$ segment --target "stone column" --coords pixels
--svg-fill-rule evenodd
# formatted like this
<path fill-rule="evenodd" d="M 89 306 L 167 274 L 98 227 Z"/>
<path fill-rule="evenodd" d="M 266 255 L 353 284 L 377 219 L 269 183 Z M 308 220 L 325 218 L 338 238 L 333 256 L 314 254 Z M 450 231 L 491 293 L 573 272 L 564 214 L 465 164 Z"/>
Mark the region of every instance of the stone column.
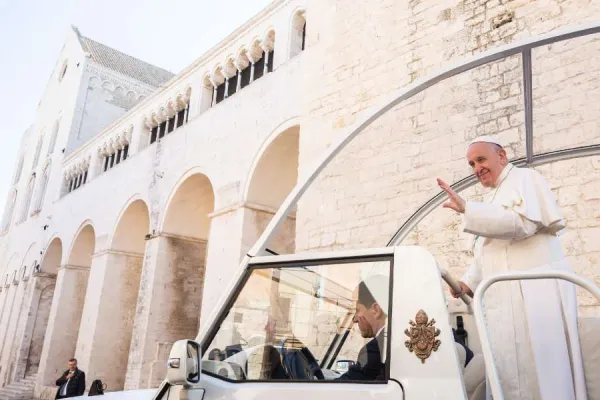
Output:
<path fill-rule="evenodd" d="M 30 289 L 30 295 L 26 300 L 27 308 L 28 312 L 24 313 L 22 320 L 23 328 L 20 335 L 14 374 L 11 379 L 14 381 L 22 379 L 27 375 L 35 373 L 38 371 L 42 349 L 52 302 L 56 281 L 56 275 L 47 273 L 40 272 L 33 275 L 28 282 Z"/>
<path fill-rule="evenodd" d="M 100 379 L 112 390 L 122 390 L 124 386 L 127 362 L 131 340 L 135 308 L 137 300 L 143 255 L 110 250 L 107 250 L 93 255 L 88 288 L 85 300 L 75 355 L 81 367 L 88 376 Z"/>
<path fill-rule="evenodd" d="M 264 230 L 274 214 L 275 210 L 262 206 L 245 204 L 240 206 L 228 208 L 211 214 L 211 228 L 210 232 L 206 274 L 201 317 L 201 329 L 203 329 L 206 321 L 231 283 L 239 269 L 240 263 L 246 253 L 255 243 Z M 293 253 L 295 244 L 295 218 L 291 217 L 284 224 L 270 247 L 281 252 Z"/>
<path fill-rule="evenodd" d="M 52 396 L 56 391 L 55 380 L 66 369 L 67 361 L 75 355 L 75 351 L 86 292 L 88 284 L 89 268 L 75 265 L 63 265 L 58 270 L 55 293 L 53 299 L 41 357 L 37 383 L 35 392 L 36 398 Z"/>
<path fill-rule="evenodd" d="M 135 317 L 125 385 L 126 390 L 140 388 L 157 387 L 165 376 L 165 366 L 171 344 L 177 340 L 195 338 L 198 330 L 199 312 L 201 305 L 205 263 L 206 241 L 193 238 L 162 234 L 158 234 L 147 241 Z"/>
<path fill-rule="evenodd" d="M 228 98 L 229 96 L 228 92 L 229 90 L 229 77 L 225 77 L 225 83 L 224 98 Z"/>
<path fill-rule="evenodd" d="M 18 336 L 19 324 L 20 319 L 24 312 L 23 308 L 24 298 L 27 297 L 27 283 L 16 280 L 12 285 L 15 290 L 13 291 L 14 295 L 11 309 L 8 316 L 5 334 L 0 346 L 0 355 L 1 353 L 0 365 L 5 366 L 0 373 L 0 382 L 2 387 L 6 386 L 10 381 L 10 377 L 14 371 L 14 364 L 10 363 L 11 356 L 16 355 L 16 340 Z"/>
<path fill-rule="evenodd" d="M 239 70 L 238 68 L 237 75 L 238 79 L 237 77 L 236 93 L 240 91 L 241 89 L 242 74 L 242 70 Z"/>
<path fill-rule="evenodd" d="M 0 321 L 0 354 L 2 354 L 2 350 L 7 339 L 9 328 L 10 323 L 14 309 L 14 305 L 16 294 L 18 290 L 18 286 L 12 285 L 9 279 L 9 283 L 5 286 L 3 291 L 6 292 L 6 296 L 1 320 Z"/>
<path fill-rule="evenodd" d="M 211 82 L 213 86 L 213 95 L 211 105 L 211 107 L 215 105 L 216 105 L 217 95 L 217 86 L 211 79 Z"/>

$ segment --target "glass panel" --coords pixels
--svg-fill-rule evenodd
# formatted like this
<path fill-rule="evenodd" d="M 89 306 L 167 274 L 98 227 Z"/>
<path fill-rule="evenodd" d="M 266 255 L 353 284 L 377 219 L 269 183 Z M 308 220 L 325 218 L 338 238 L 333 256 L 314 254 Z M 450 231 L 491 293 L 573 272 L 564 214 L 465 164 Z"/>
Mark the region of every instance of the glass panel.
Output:
<path fill-rule="evenodd" d="M 537 48 L 532 51 L 533 120 L 534 154 L 561 150 L 581 146 L 596 145 L 600 144 L 599 122 L 597 116 L 600 111 L 600 35 L 590 35 Z"/>
<path fill-rule="evenodd" d="M 203 371 L 234 380 L 308 380 L 319 379 L 353 381 L 384 381 L 388 378 L 386 366 L 388 313 L 391 261 L 382 259 L 349 263 L 256 269 L 252 272 L 209 346 L 205 349 L 202 366 Z"/>
<path fill-rule="evenodd" d="M 403 223 L 431 198 L 440 193 L 437 177 L 451 184 L 473 174 L 465 157 L 469 142 L 480 135 L 490 135 L 504 142 L 510 160 L 525 156 L 525 130 L 524 123 L 521 57 L 517 55 L 476 68 L 443 81 L 390 109 L 345 147 L 320 173 L 298 202 L 295 252 L 366 248 L 386 245 Z M 326 129 L 312 140 L 302 143 L 300 154 L 316 155 L 307 159 L 315 160 L 343 129 L 347 129 L 357 122 L 358 112 L 376 105 L 374 98 L 365 95 L 365 101 L 358 107 L 328 104 L 321 109 L 343 108 L 332 129 Z M 427 236 L 420 239 L 420 245 L 428 246 L 432 243 Z M 302 126 L 303 131 L 318 128 Z M 451 240 L 445 229 L 447 243 Z"/>

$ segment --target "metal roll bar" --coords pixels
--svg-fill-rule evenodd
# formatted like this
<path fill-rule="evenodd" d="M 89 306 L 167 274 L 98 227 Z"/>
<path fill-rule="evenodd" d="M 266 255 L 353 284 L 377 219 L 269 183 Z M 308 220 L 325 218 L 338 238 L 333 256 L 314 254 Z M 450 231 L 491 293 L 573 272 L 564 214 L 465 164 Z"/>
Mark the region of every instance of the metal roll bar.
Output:
<path fill-rule="evenodd" d="M 521 280 L 554 279 L 565 280 L 582 287 L 592 293 L 600 303 L 600 290 L 592 280 L 579 276 L 575 274 L 561 271 L 540 271 L 536 272 L 524 271 L 502 273 L 482 280 L 474 294 L 473 305 L 476 325 L 479 333 L 482 351 L 484 358 L 487 376 L 494 400 L 505 400 L 499 380 L 498 373 L 495 365 L 488 333 L 485 324 L 485 319 L 483 311 L 483 296 L 486 290 L 492 285 L 498 282 L 505 281 Z"/>

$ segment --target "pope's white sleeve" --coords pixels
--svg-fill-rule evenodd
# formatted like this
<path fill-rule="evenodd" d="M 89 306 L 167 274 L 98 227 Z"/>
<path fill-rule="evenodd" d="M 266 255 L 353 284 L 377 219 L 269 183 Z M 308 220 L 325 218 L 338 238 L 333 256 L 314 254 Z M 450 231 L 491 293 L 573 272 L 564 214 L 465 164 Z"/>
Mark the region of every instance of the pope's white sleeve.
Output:
<path fill-rule="evenodd" d="M 477 263 L 473 262 L 469 265 L 467 270 L 461 279 L 474 293 L 482 278 L 482 273 L 481 268 L 478 267 Z"/>
<path fill-rule="evenodd" d="M 467 201 L 465 208 L 463 225 L 465 232 L 489 238 L 511 240 L 523 239 L 533 235 L 542 227 L 538 224 L 530 220 L 513 210 L 497 204 Z"/>

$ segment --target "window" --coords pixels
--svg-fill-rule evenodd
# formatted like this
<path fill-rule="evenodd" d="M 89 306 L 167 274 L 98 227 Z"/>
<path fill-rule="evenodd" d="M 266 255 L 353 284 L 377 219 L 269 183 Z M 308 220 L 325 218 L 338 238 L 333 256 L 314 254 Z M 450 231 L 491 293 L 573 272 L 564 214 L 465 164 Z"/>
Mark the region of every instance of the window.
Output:
<path fill-rule="evenodd" d="M 37 167 L 39 160 L 41 150 L 43 143 L 43 134 L 39 139 L 37 144 L 33 160 L 32 169 L 33 170 Z"/>
<path fill-rule="evenodd" d="M 87 183 L 88 171 L 87 169 L 83 171 L 78 173 L 77 175 L 71 176 L 65 181 L 66 189 L 66 193 L 69 193 L 77 189 L 86 183 Z"/>
<path fill-rule="evenodd" d="M 50 174 L 51 167 L 49 164 L 44 170 L 41 182 L 36 196 L 36 200 L 34 206 L 33 212 L 37 212 L 41 210 L 45 196 L 49 178 Z"/>
<path fill-rule="evenodd" d="M 158 126 L 156 126 L 152 128 L 151 133 L 150 142 L 151 144 L 155 142 L 159 138 L 157 137 L 158 133 Z"/>
<path fill-rule="evenodd" d="M 216 94 L 216 98 L 215 103 L 217 104 L 224 100 L 225 96 L 225 81 L 223 81 L 218 87 L 217 85 Z"/>
<path fill-rule="evenodd" d="M 8 201 L 5 210 L 2 221 L 2 232 L 6 231 L 8 228 L 10 224 L 12 219 L 17 197 L 17 190 L 14 190 L 11 194 L 11 196 Z"/>
<path fill-rule="evenodd" d="M 58 79 L 60 83 L 66 74 L 68 65 L 68 60 L 65 60 L 61 69 L 59 73 L 59 76 Z"/>
<path fill-rule="evenodd" d="M 33 195 L 33 191 L 35 186 L 35 174 L 30 180 L 27 189 L 25 197 L 23 201 L 23 205 L 21 211 L 18 222 L 24 222 L 27 217 L 31 204 L 31 200 Z"/>
<path fill-rule="evenodd" d="M 22 172 L 24 160 L 24 158 L 25 157 L 21 156 L 18 163 L 16 172 L 15 177 L 13 183 L 14 184 L 18 183 L 20 179 Z"/>
<path fill-rule="evenodd" d="M 169 118 L 165 121 L 158 125 L 152 128 L 150 132 L 150 145 L 188 122 L 189 114 L 189 104 L 186 104 L 184 108 L 174 113 L 174 115 Z"/>
<path fill-rule="evenodd" d="M 129 144 L 127 143 L 122 147 L 116 150 L 117 151 L 109 155 L 105 155 L 102 161 L 102 172 L 105 172 L 123 162 L 128 158 L 129 152 Z M 87 170 L 84 175 L 85 179 L 87 176 Z"/>
<path fill-rule="evenodd" d="M 305 49 L 306 35 L 306 26 L 305 11 L 298 11 L 294 16 L 292 20 L 291 32 L 290 53 L 290 58 L 293 58 Z"/>
<path fill-rule="evenodd" d="M 290 264 L 273 267 L 254 267 L 231 307 L 219 321 L 207 348 L 203 349 L 202 372 L 230 380 L 331 380 L 341 377 L 345 381 L 386 381 L 389 375 L 388 354 L 388 328 L 391 258 L 380 258 L 325 265 L 309 265 Z M 359 363 L 375 373 L 362 375 L 352 368 L 343 376 L 343 369 L 347 369 L 349 360 Z M 380 355 L 377 359 L 372 357 L 373 350 Z M 353 324 L 355 316 L 361 321 Z M 371 356 L 366 360 L 366 349 Z"/>
<path fill-rule="evenodd" d="M 47 155 L 49 156 L 49 155 L 53 154 L 56 143 L 59 128 L 60 122 L 61 121 L 56 121 L 56 122 L 54 126 L 49 144 L 48 149 Z"/>

